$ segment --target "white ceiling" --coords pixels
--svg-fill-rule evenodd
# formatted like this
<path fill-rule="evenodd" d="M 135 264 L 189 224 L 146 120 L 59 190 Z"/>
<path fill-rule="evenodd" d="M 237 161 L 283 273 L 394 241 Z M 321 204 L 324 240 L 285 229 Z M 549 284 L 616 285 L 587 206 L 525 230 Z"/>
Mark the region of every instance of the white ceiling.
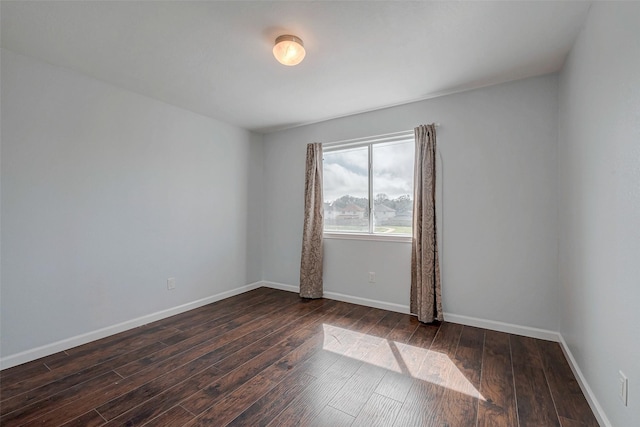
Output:
<path fill-rule="evenodd" d="M 1 1 L 1 43 L 3 47 L 87 74 L 111 84 L 255 131 L 269 131 L 423 99 L 447 93 L 553 72 L 560 68 L 587 14 L 589 2 L 552 1 L 532 2 L 239 2 L 155 2 Z M 308 55 L 298 67 L 284 67 L 273 58 L 271 51 L 274 38 L 288 32 L 303 38 Z"/>

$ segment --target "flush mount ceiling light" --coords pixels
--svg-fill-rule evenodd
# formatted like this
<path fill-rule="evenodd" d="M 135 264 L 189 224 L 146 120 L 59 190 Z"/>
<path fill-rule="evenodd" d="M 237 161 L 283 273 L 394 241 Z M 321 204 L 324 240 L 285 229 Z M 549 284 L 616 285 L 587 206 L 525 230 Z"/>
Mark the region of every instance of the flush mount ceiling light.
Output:
<path fill-rule="evenodd" d="M 299 64 L 304 58 L 306 53 L 301 39 L 292 35 L 281 35 L 275 39 L 275 45 L 273 49 L 273 53 L 276 59 L 282 64 L 289 66 L 293 66 Z"/>

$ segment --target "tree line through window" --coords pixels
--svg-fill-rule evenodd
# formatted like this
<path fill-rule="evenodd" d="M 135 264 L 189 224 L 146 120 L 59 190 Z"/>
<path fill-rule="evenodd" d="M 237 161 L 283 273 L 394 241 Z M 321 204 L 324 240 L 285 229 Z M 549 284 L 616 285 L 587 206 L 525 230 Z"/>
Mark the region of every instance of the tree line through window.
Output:
<path fill-rule="evenodd" d="M 364 140 L 360 140 L 355 143 L 333 144 L 323 150 L 324 231 L 330 233 L 383 234 L 394 235 L 410 235 L 412 226 L 414 149 L 413 136 L 405 134 L 401 136 Z"/>

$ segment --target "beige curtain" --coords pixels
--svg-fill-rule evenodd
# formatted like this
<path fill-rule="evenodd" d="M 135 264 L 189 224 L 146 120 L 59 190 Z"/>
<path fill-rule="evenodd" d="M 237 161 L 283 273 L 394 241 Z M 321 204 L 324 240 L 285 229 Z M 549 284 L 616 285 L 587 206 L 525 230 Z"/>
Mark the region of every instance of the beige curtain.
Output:
<path fill-rule="evenodd" d="M 434 124 L 415 127 L 414 200 L 411 275 L 411 294 L 410 307 L 411 313 L 416 314 L 419 321 L 426 323 L 443 320 L 439 260 L 437 243 L 436 224 L 436 130 Z"/>
<path fill-rule="evenodd" d="M 307 144 L 305 187 L 304 223 L 300 275 L 300 296 L 304 298 L 321 298 L 323 294 L 323 221 L 322 160 L 322 144 L 318 143 Z"/>

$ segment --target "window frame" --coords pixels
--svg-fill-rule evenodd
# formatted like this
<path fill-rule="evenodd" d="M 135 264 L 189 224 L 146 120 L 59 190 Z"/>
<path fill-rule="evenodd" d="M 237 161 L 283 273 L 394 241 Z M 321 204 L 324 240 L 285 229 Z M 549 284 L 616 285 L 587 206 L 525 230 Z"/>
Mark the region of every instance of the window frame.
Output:
<path fill-rule="evenodd" d="M 368 147 L 368 197 L 369 219 L 368 224 L 369 228 L 368 232 L 360 231 L 351 232 L 329 231 L 325 231 L 323 225 L 323 238 L 328 239 L 361 240 L 393 242 L 412 242 L 412 234 L 399 234 L 375 233 L 375 222 L 374 217 L 375 207 L 373 181 L 373 146 L 386 143 L 399 142 L 411 142 L 415 145 L 415 137 L 414 130 L 408 130 L 399 132 L 375 136 L 352 139 L 327 143 L 323 143 L 323 155 L 335 151 L 341 151 L 347 149 Z"/>

